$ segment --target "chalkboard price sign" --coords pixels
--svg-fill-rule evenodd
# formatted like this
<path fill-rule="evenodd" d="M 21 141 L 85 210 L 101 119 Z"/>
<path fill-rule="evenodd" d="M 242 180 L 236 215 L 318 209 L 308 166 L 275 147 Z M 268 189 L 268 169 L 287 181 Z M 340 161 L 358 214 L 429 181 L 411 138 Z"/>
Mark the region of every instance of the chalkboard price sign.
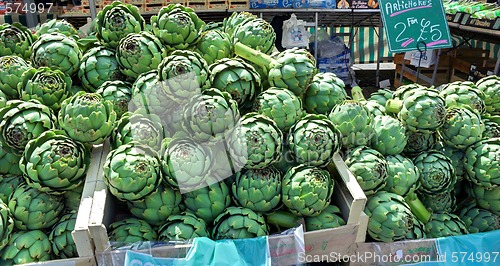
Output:
<path fill-rule="evenodd" d="M 450 34 L 442 2 L 442 0 L 379 0 L 382 17 L 390 51 L 393 52 L 400 52 L 413 51 L 424 46 L 430 49 L 447 48 L 452 46 Z"/>

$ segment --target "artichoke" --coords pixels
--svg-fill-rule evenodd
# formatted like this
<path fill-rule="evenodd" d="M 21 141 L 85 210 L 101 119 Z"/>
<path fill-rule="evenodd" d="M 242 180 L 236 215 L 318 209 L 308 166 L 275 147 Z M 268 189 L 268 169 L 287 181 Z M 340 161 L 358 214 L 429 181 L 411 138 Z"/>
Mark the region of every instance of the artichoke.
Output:
<path fill-rule="evenodd" d="M 456 200 L 455 191 L 445 192 L 437 194 L 433 194 L 423 193 L 419 194 L 419 197 L 425 207 L 433 212 L 453 212 L 456 208 Z"/>
<path fill-rule="evenodd" d="M 217 216 L 226 210 L 232 203 L 230 195 L 230 190 L 227 185 L 223 182 L 218 182 L 202 188 L 188 192 L 183 194 L 183 201 L 187 209 L 195 215 L 200 218 L 204 220 L 207 224 L 211 224 Z"/>
<path fill-rule="evenodd" d="M 208 65 L 210 65 L 221 59 L 226 58 L 232 58 L 234 53 L 233 45 L 231 41 L 230 37 L 226 32 L 216 29 L 207 30 L 202 33 L 196 43 L 194 50 L 202 56 L 206 61 Z"/>
<path fill-rule="evenodd" d="M 35 100 L 27 102 L 18 100 L 10 100 L 4 108 L 0 109 L 0 116 L 2 119 L 0 122 L 0 140 L 2 143 L 2 148 L 6 151 L 20 155 L 24 151 L 25 147 L 29 141 L 36 138 L 46 131 L 55 128 L 55 123 L 56 119 L 51 109 Z"/>
<path fill-rule="evenodd" d="M 368 99 L 370 101 L 374 101 L 381 105 L 385 107 L 386 106 L 386 102 L 393 97 L 393 91 L 392 91 L 388 89 L 380 89 L 373 93 L 372 93 Z"/>
<path fill-rule="evenodd" d="M 392 94 L 392 99 L 403 100 L 412 95 L 415 91 L 425 90 L 429 89 L 426 87 L 416 83 L 411 83 L 413 84 L 402 85 L 404 86 L 399 86 Z M 387 102 L 386 100 L 386 106 L 387 104 L 388 100 Z"/>
<path fill-rule="evenodd" d="M 407 196 L 409 194 L 414 192 L 420 185 L 419 181 L 420 173 L 419 169 L 416 167 L 410 159 L 398 154 L 399 155 L 391 155 L 384 157 L 387 164 L 387 172 L 386 185 L 384 189 L 385 191 L 394 193 L 403 197 Z"/>
<path fill-rule="evenodd" d="M 335 153 L 339 152 L 341 147 L 341 133 L 325 115 L 319 115 L 309 114 L 304 117 L 295 124 L 290 130 L 288 136 L 288 144 L 291 151 L 296 162 L 300 164 L 306 164 L 314 166 L 324 166 L 331 161 Z"/>
<path fill-rule="evenodd" d="M 235 12 L 230 15 L 230 16 L 225 18 L 223 21 L 222 26 L 222 30 L 226 32 L 231 36 L 232 36 L 237 27 L 247 22 L 258 18 L 257 16 L 251 13 L 247 12 Z"/>
<path fill-rule="evenodd" d="M 109 238 L 111 242 L 124 243 L 131 243 L 149 241 L 154 241 L 158 239 L 158 235 L 154 229 L 145 221 L 140 219 L 134 218 L 126 218 L 126 219 L 112 223 L 109 227 Z"/>
<path fill-rule="evenodd" d="M 328 117 L 340 131 L 342 136 L 342 146 L 348 148 L 352 148 L 369 144 L 374 132 L 372 124 L 373 116 L 364 104 L 350 100 L 346 100 L 336 105 L 333 110 L 329 113 Z"/>
<path fill-rule="evenodd" d="M 0 90 L 6 97 L 6 99 L 19 99 L 19 94 L 17 88 L 18 85 L 21 81 L 22 74 L 30 68 L 27 62 L 20 57 L 16 56 L 2 56 L 0 59 Z"/>
<path fill-rule="evenodd" d="M 170 4 L 163 7 L 159 10 L 158 14 L 151 17 L 151 21 L 152 31 L 170 51 L 185 49 L 194 43 L 198 38 L 201 30 L 205 24 L 197 15 L 192 8 L 186 7 L 180 4 Z"/>
<path fill-rule="evenodd" d="M 240 115 L 236 101 L 232 99 L 230 95 L 217 89 L 210 89 L 203 91 L 201 96 L 193 98 L 184 111 L 183 121 L 183 127 L 188 134 L 196 140 L 199 141 L 208 142 L 219 141 L 231 134 L 238 122 Z"/>
<path fill-rule="evenodd" d="M 476 233 L 492 231 L 500 229 L 500 217 L 490 211 L 479 208 L 474 204 L 470 204 L 461 210 L 459 216 L 465 224 L 470 233 Z"/>
<path fill-rule="evenodd" d="M 10 265 L 30 263 L 47 261 L 51 260 L 52 250 L 51 244 L 48 236 L 42 230 L 32 230 L 30 231 L 18 231 L 12 234 L 8 244 L 1 252 L 1 259 L 2 265 Z"/>
<path fill-rule="evenodd" d="M 18 85 L 18 93 L 21 99 L 27 101 L 34 99 L 56 111 L 60 109 L 61 102 L 70 96 L 70 89 L 72 85 L 71 77 L 68 76 L 58 69 L 53 70 L 47 67 L 41 67 L 36 69 L 32 68 L 24 72 Z"/>
<path fill-rule="evenodd" d="M 119 66 L 115 53 L 115 50 L 110 49 L 103 46 L 98 46 L 86 51 L 83 55 L 78 73 L 78 77 L 81 81 L 83 87 L 90 92 L 95 92 L 103 83 L 107 81 L 124 80 L 124 76 L 121 72 Z"/>
<path fill-rule="evenodd" d="M 405 235 L 405 239 L 412 240 L 414 240 L 423 239 L 427 237 L 425 231 L 425 227 L 424 225 L 418 218 L 414 217 L 413 222 L 413 229 Z"/>
<path fill-rule="evenodd" d="M 302 101 L 290 90 L 271 87 L 261 93 L 257 96 L 252 110 L 266 116 L 274 121 L 278 127 L 282 132 L 286 132 L 299 120 L 306 114 L 302 108 Z"/>
<path fill-rule="evenodd" d="M 232 185 L 232 194 L 237 204 L 242 207 L 245 207 L 257 212 L 267 212 L 276 208 L 281 203 L 282 179 L 282 174 L 279 170 L 272 166 L 261 169 L 255 169 L 243 170 L 235 174 L 234 181 Z"/>
<path fill-rule="evenodd" d="M 305 219 L 306 227 L 306 231 L 312 231 L 325 229 L 336 228 L 345 225 L 346 223 L 344 219 L 340 216 L 342 215 L 340 210 L 337 206 L 333 205 L 329 205 L 326 209 L 321 212 L 318 216 L 312 217 L 306 217 Z"/>
<path fill-rule="evenodd" d="M 473 184 L 471 192 L 472 196 L 476 199 L 477 203 L 478 206 L 482 208 L 492 212 L 495 214 L 500 216 L 500 189 L 491 189 L 480 186 L 474 185 Z"/>
<path fill-rule="evenodd" d="M 475 84 L 479 90 L 483 92 L 485 96 L 485 108 L 487 113 L 491 115 L 500 115 L 500 76 L 491 75 L 483 78 L 476 82 Z"/>
<path fill-rule="evenodd" d="M 14 221 L 11 214 L 10 210 L 4 202 L 4 201 L 0 199 L 0 252 L 9 242 L 9 240 L 12 235 L 14 228 Z"/>
<path fill-rule="evenodd" d="M 386 184 L 387 174 L 387 162 L 382 154 L 375 150 L 365 146 L 360 146 L 349 151 L 346 155 L 345 163 L 356 178 L 361 187 L 367 196 L 375 194 L 378 191 L 384 188 Z"/>
<path fill-rule="evenodd" d="M 485 128 L 480 116 L 475 112 L 470 109 L 462 107 L 448 109 L 445 123 L 438 130 L 445 144 L 456 149 L 464 149 L 482 139 Z"/>
<path fill-rule="evenodd" d="M 212 150 L 213 162 L 211 169 L 211 175 L 219 181 L 224 180 L 228 186 L 231 185 L 233 180 L 230 178 L 234 177 L 234 174 L 242 170 L 246 162 L 240 162 L 231 157 L 227 141 L 224 140 L 220 142 L 212 143 L 208 146 Z"/>
<path fill-rule="evenodd" d="M 482 119 L 485 126 L 485 129 L 483 133 L 483 139 L 496 138 L 500 138 L 500 125 L 497 123 L 489 119 L 484 118 Z"/>
<path fill-rule="evenodd" d="M 14 220 L 15 226 L 18 230 L 33 230 L 50 228 L 59 221 L 60 215 L 64 208 L 63 200 L 62 196 L 58 196 L 41 192 L 36 189 L 26 185 L 27 184 L 21 184 L 14 192 L 9 199 L 8 206 L 12 214 Z"/>
<path fill-rule="evenodd" d="M 396 194 L 382 191 L 375 194 L 368 200 L 364 211 L 369 217 L 367 233 L 375 240 L 386 242 L 392 242 L 404 239 L 413 232 L 415 219 L 408 205 L 402 197 Z"/>
<path fill-rule="evenodd" d="M 49 235 L 49 239 L 52 245 L 52 250 L 55 256 L 62 259 L 69 258 L 78 257 L 78 253 L 76 247 L 76 245 L 72 236 L 72 232 L 75 228 L 75 225 L 77 217 L 77 212 L 71 212 L 62 216 L 58 223 L 54 225 Z"/>
<path fill-rule="evenodd" d="M 55 33 L 41 35 L 38 40 L 34 43 L 32 48 L 33 50 L 31 57 L 34 67 L 48 67 L 54 69 L 58 69 L 67 75 L 72 76 L 78 72 L 82 56 L 82 52 L 75 40 L 60 33 L 54 32 Z"/>
<path fill-rule="evenodd" d="M 409 157 L 413 157 L 423 152 L 430 150 L 436 143 L 437 139 L 435 133 L 426 133 L 407 131 L 406 133 L 408 137 L 407 143 L 403 151 L 404 154 Z"/>
<path fill-rule="evenodd" d="M 12 153 L 4 149 L 3 146 L 2 142 L 0 142 L 0 175 L 7 174 L 17 175 L 21 175 L 22 173 L 19 167 L 20 155 Z"/>
<path fill-rule="evenodd" d="M 110 135 L 113 129 L 117 116 L 116 112 L 113 109 L 113 103 L 107 100 L 104 100 L 100 94 L 94 93 L 80 92 L 62 102 L 61 108 L 58 114 L 58 118 L 59 126 L 72 138 L 78 141 L 91 144 L 101 144 Z"/>
<path fill-rule="evenodd" d="M 366 106 L 369 111 L 374 117 L 379 116 L 384 116 L 388 113 L 387 112 L 384 106 L 383 106 L 377 102 L 372 100 L 366 100 L 362 101 L 359 101 Z"/>
<path fill-rule="evenodd" d="M 419 193 L 434 194 L 439 194 L 453 190 L 456 180 L 455 170 L 454 169 L 450 158 L 445 155 L 441 152 L 436 150 L 430 150 L 430 151 L 422 153 L 413 160 L 414 164 L 420 170 L 420 181 L 421 185 L 419 188 Z"/>
<path fill-rule="evenodd" d="M 134 110 L 139 113 L 156 115 L 163 120 L 173 113 L 177 113 L 172 111 L 172 107 L 178 105 L 173 102 L 161 88 L 161 83 L 159 79 L 159 75 L 157 70 L 151 70 L 140 75 L 132 85 L 132 95 L 130 107 L 130 111 Z"/>
<path fill-rule="evenodd" d="M 233 43 L 241 43 L 266 54 L 271 54 L 275 48 L 276 34 L 273 28 L 270 23 L 261 18 L 256 18 L 249 20 L 245 21 L 237 26 L 232 33 L 231 38 L 232 36 Z"/>
<path fill-rule="evenodd" d="M 465 178 L 466 172 L 464 163 L 465 155 L 465 150 L 456 149 L 447 145 L 446 145 L 442 142 L 438 142 L 433 148 L 442 152 L 448 157 L 449 157 L 451 161 L 457 177 L 457 181 L 459 181 Z"/>
<path fill-rule="evenodd" d="M 166 51 L 159 39 L 154 36 L 153 34 L 146 31 L 140 31 L 142 32 L 128 34 L 125 38 L 121 39 L 116 50 L 116 58 L 121 68 L 121 71 L 128 77 L 135 79 L 141 74 L 157 68 L 162 61 L 167 55 Z"/>
<path fill-rule="evenodd" d="M 35 30 L 36 30 L 36 34 L 39 36 L 45 34 L 49 34 L 55 32 L 57 32 L 63 34 L 76 40 L 80 39 L 79 38 L 79 33 L 77 29 L 69 22 L 63 19 L 62 20 L 54 19 L 50 19 L 41 24 L 38 25 Z"/>
<path fill-rule="evenodd" d="M 335 184 L 328 171 L 317 167 L 304 165 L 300 165 L 290 168 L 285 174 L 282 183 L 282 200 L 284 204 L 293 214 L 303 216 L 317 216 L 330 205 L 331 196 L 332 196 Z"/>
<path fill-rule="evenodd" d="M 500 187 L 500 138 L 494 138 L 492 139 L 482 140 L 472 145 L 466 149 L 464 163 L 467 173 L 466 177 L 475 184 L 490 189 L 494 189 L 498 190 Z"/>
<path fill-rule="evenodd" d="M 131 143 L 123 145 L 112 151 L 108 154 L 103 167 L 103 179 L 112 194 L 121 201 L 136 201 L 144 198 L 154 192 L 162 180 L 160 168 L 160 161 L 158 157 L 158 153 L 147 146 L 133 142 L 132 141 Z"/>
<path fill-rule="evenodd" d="M 26 60 L 30 58 L 32 51 L 31 47 L 37 36 L 33 34 L 28 28 L 24 26 L 19 23 L 15 22 L 16 23 L 9 24 L 5 23 L 0 25 L 0 57 L 14 55 L 21 57 Z"/>
<path fill-rule="evenodd" d="M 457 236 L 467 234 L 469 233 L 465 223 L 461 220 L 459 216 L 450 213 L 436 212 L 431 215 L 431 220 L 425 224 L 425 232 L 428 238 L 435 238 L 451 236 Z"/>
<path fill-rule="evenodd" d="M 129 103 L 132 97 L 131 84 L 127 82 L 117 80 L 115 81 L 106 81 L 97 89 L 96 93 L 101 95 L 105 101 L 110 101 L 113 105 L 113 109 L 116 113 L 117 119 L 121 118 L 123 114 L 129 110 Z"/>
<path fill-rule="evenodd" d="M 212 233 L 212 237 L 217 240 L 222 239 L 235 239 L 252 238 L 261 236 L 265 236 L 269 234 L 269 230 L 264 217 L 260 214 L 253 211 L 251 209 L 238 207 L 228 207 L 225 211 L 218 216 L 214 221 L 214 225 Z"/>
<path fill-rule="evenodd" d="M 239 122 L 239 123 L 228 139 L 229 152 L 233 160 L 237 161 L 238 164 L 244 164 L 246 169 L 261 169 L 266 167 L 279 160 L 283 147 L 283 134 L 274 121 L 262 115 L 252 112 L 243 116 Z"/>
<path fill-rule="evenodd" d="M 160 150 L 164 136 L 165 138 L 164 128 L 163 130 L 162 122 L 158 116 L 154 114 L 148 114 L 134 113 L 126 112 L 117 123 L 111 135 L 111 145 L 115 149 L 124 144 L 127 144 L 133 141 L 146 145 L 155 150 Z"/>
<path fill-rule="evenodd" d="M 304 97 L 304 108 L 307 112 L 328 115 L 335 106 L 347 98 L 347 93 L 345 90 L 345 83 L 334 74 L 326 72 L 328 73 L 318 73 L 314 76 L 312 81 L 307 88 Z"/>
<path fill-rule="evenodd" d="M 114 49 L 119 45 L 120 40 L 124 38 L 131 33 L 139 33 L 145 29 L 145 19 L 141 16 L 139 8 L 133 5 L 120 3 L 122 2 L 115 1 L 109 5 L 107 5 L 97 14 L 96 23 L 96 36 L 102 45 Z"/>
<path fill-rule="evenodd" d="M 189 240 L 198 237 L 209 237 L 210 235 L 208 230 L 208 226 L 205 221 L 197 217 L 192 213 L 188 212 L 184 212 L 177 215 L 172 215 L 166 219 L 165 223 L 158 230 L 159 234 L 158 239 L 162 241 Z"/>
<path fill-rule="evenodd" d="M 479 113 L 483 113 L 485 110 L 485 96 L 483 92 L 477 88 L 473 82 L 469 81 L 456 81 L 444 85 L 439 93 L 441 97 L 445 100 L 446 106 L 447 108 L 456 107 L 468 107 L 473 110 Z"/>
<path fill-rule="evenodd" d="M 241 108 L 246 107 L 251 107 L 251 104 L 255 97 L 261 90 L 261 78 L 253 66 L 240 59 L 236 59 L 224 58 L 209 66 L 210 76 L 210 82 L 213 87 L 227 92 L 231 95 L 232 99 L 236 101 Z"/>
<path fill-rule="evenodd" d="M 82 182 L 79 186 L 71 190 L 66 191 L 63 193 L 64 199 L 64 204 L 66 209 L 70 211 L 78 211 L 80 204 L 85 182 Z"/>
<path fill-rule="evenodd" d="M 375 116 L 372 124 L 374 134 L 371 139 L 371 147 L 375 149 L 384 155 L 396 155 L 402 153 L 407 144 L 408 138 L 405 128 L 402 123 L 398 120 L 390 116 L 386 115 L 380 116 Z"/>
<path fill-rule="evenodd" d="M 91 155 L 89 150 L 83 144 L 72 139 L 66 135 L 64 131 L 58 130 L 50 130 L 43 133 L 37 138 L 32 140 L 27 144 L 19 163 L 21 169 L 28 184 L 42 192 L 53 194 L 60 194 L 78 187 L 83 181 L 88 168 L 89 168 Z"/>
<path fill-rule="evenodd" d="M 5 175 L 0 175 L 0 200 L 7 204 L 9 201 L 10 196 L 14 193 L 14 192 L 21 184 L 25 183 L 24 178 L 21 173 L 20 175 L 11 175 L 13 174 Z"/>

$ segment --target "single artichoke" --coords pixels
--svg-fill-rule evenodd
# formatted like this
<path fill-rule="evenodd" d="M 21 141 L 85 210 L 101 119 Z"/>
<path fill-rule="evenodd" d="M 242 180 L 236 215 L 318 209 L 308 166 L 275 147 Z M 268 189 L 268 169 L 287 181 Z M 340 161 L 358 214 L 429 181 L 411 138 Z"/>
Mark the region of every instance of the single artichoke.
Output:
<path fill-rule="evenodd" d="M 4 202 L 4 201 L 0 199 L 0 251 L 0 255 L 3 248 L 9 243 L 9 239 L 11 238 L 14 228 L 14 221 L 11 213 L 10 210 Z"/>
<path fill-rule="evenodd" d="M 216 217 L 226 210 L 232 203 L 230 193 L 230 188 L 223 182 L 218 182 L 202 188 L 188 192 L 183 194 L 183 201 L 187 209 L 198 217 L 204 220 L 208 224 L 212 224 Z"/>
<path fill-rule="evenodd" d="M 33 50 L 31 57 L 34 67 L 48 67 L 54 69 L 58 69 L 67 75 L 72 76 L 78 72 L 82 56 L 82 52 L 75 40 L 60 33 L 54 32 L 55 33 L 41 35 L 38 40 L 34 43 L 32 48 Z"/>
<path fill-rule="evenodd" d="M 14 55 L 21 57 L 26 60 L 29 60 L 32 52 L 31 46 L 36 40 L 37 36 L 32 33 L 28 28 L 19 23 L 15 22 L 16 23 L 9 24 L 5 23 L 0 25 L 0 57 Z"/>
<path fill-rule="evenodd" d="M 407 143 L 403 151 L 404 154 L 409 157 L 414 157 L 421 153 L 430 150 L 435 144 L 437 139 L 436 134 L 432 133 L 426 133 L 407 131 L 406 133 L 408 137 Z"/>
<path fill-rule="evenodd" d="M 381 116 L 375 116 L 372 125 L 374 134 L 371 139 L 371 147 L 375 149 L 384 155 L 396 155 L 402 153 L 408 142 L 408 137 L 406 133 L 406 130 L 402 123 L 397 119 L 387 115 L 383 115 Z"/>
<path fill-rule="evenodd" d="M 431 238 L 435 238 L 451 236 L 457 236 L 467 234 L 469 233 L 465 223 L 461 220 L 459 216 L 453 214 L 441 212 L 436 212 L 431 215 L 431 220 L 425 224 L 425 230 L 427 237 Z"/>
<path fill-rule="evenodd" d="M 460 211 L 459 216 L 465 224 L 470 233 L 476 233 L 492 231 L 500 229 L 500 217 L 497 215 L 487 210 L 479 208 L 474 204 L 470 204 L 464 208 Z"/>
<path fill-rule="evenodd" d="M 496 138 L 500 138 L 500 125 L 497 123 L 489 119 L 485 118 L 482 119 L 485 126 L 485 129 L 483 133 L 483 139 Z"/>
<path fill-rule="evenodd" d="M 81 81 L 83 87 L 89 92 L 95 92 L 103 83 L 107 81 L 124 80 L 125 78 L 121 71 L 116 57 L 115 50 L 102 46 L 98 46 L 86 51 L 83 55 L 78 73 L 78 77 Z"/>
<path fill-rule="evenodd" d="M 368 99 L 370 101 L 374 101 L 385 107 L 386 106 L 386 102 L 393 97 L 393 91 L 388 89 L 380 89 L 373 93 L 372 93 Z"/>
<path fill-rule="evenodd" d="M 318 216 L 312 217 L 305 217 L 306 229 L 308 232 L 311 231 L 335 228 L 345 225 L 346 223 L 342 216 L 341 210 L 335 205 L 329 205 L 326 209 L 321 212 Z"/>
<path fill-rule="evenodd" d="M 208 65 L 210 65 L 221 59 L 226 58 L 232 58 L 234 53 L 233 45 L 231 41 L 230 37 L 226 32 L 216 29 L 212 29 L 203 32 L 196 43 L 194 50 L 202 56 L 206 61 Z"/>
<path fill-rule="evenodd" d="M 491 115 L 500 115 L 500 76 L 491 75 L 481 79 L 475 83 L 478 89 L 484 93 L 485 97 L 486 112 Z"/>
<path fill-rule="evenodd" d="M 154 114 L 148 114 L 134 113 L 126 112 L 117 123 L 111 135 L 111 145 L 115 149 L 122 145 L 127 144 L 133 141 L 146 145 L 155 150 L 160 150 L 165 133 L 163 127 L 162 122 L 158 116 Z"/>
<path fill-rule="evenodd" d="M 483 133 L 485 129 L 484 123 L 482 121 L 480 115 L 471 109 L 463 107 L 458 108 L 452 108 L 448 109 L 445 123 L 438 130 L 445 144 L 457 149 L 465 149 L 469 146 L 477 142 L 483 138 Z"/>
<path fill-rule="evenodd" d="M 17 89 L 18 85 L 21 81 L 22 74 L 30 68 L 30 67 L 26 61 L 20 57 L 16 56 L 2 56 L 0 59 L 0 90 L 6 97 L 6 99 L 19 99 L 19 94 Z"/>
<path fill-rule="evenodd" d="M 466 149 L 464 161 L 465 168 L 467 172 L 466 178 L 474 183 L 474 184 L 485 187 L 487 189 L 493 189 L 498 190 L 500 187 L 500 138 L 494 138 L 492 139 L 482 140 L 472 145 Z"/>
<path fill-rule="evenodd" d="M 0 200 L 4 202 L 6 205 L 9 201 L 9 199 L 14 192 L 21 184 L 25 183 L 24 176 L 23 178 L 22 173 L 19 175 L 14 175 L 10 174 L 6 175 L 0 175 Z"/>
<path fill-rule="evenodd" d="M 352 148 L 369 144 L 374 132 L 372 122 L 374 117 L 364 104 L 350 100 L 346 100 L 336 105 L 333 110 L 329 113 L 328 117 L 340 131 L 342 136 L 342 146 L 348 148 Z"/>
<path fill-rule="evenodd" d="M 254 19 L 245 21 L 237 26 L 232 33 L 231 38 L 232 36 L 233 43 L 241 43 L 266 54 L 271 54 L 275 48 L 276 34 L 273 28 L 270 23 L 261 18 L 256 18 Z"/>
<path fill-rule="evenodd" d="M 483 113 L 485 110 L 485 96 L 483 92 L 477 88 L 473 82 L 469 81 L 454 81 L 456 82 L 449 83 L 441 87 L 440 95 L 445 101 L 447 108 L 456 107 L 468 107 L 473 110 L 479 113 Z"/>
<path fill-rule="evenodd" d="M 164 241 L 189 240 L 198 237 L 209 237 L 210 235 L 207 224 L 203 219 L 199 218 L 194 214 L 190 212 L 185 212 L 176 215 L 172 215 L 166 219 L 165 223 L 161 226 L 158 231 L 159 233 L 158 240 Z"/>
<path fill-rule="evenodd" d="M 419 188 L 419 193 L 434 194 L 439 194 L 453 190 L 456 182 L 456 178 L 455 171 L 452 164 L 451 159 L 439 151 L 431 150 L 430 151 L 422 153 L 413 160 L 414 164 L 420 170 L 420 181 L 421 185 Z"/>
<path fill-rule="evenodd" d="M 282 132 L 286 132 L 299 120 L 305 115 L 305 113 L 302 107 L 302 101 L 290 90 L 272 87 L 261 93 L 256 97 L 252 111 L 257 112 L 270 118 L 275 122 L 278 127 Z"/>
<path fill-rule="evenodd" d="M 410 193 L 414 192 L 420 185 L 419 181 L 420 173 L 419 169 L 413 164 L 412 160 L 408 158 L 398 154 L 399 155 L 390 155 L 385 157 L 387 165 L 387 172 L 386 185 L 384 189 L 385 191 L 394 193 L 403 197 L 407 196 Z"/>
<path fill-rule="evenodd" d="M 12 153 L 7 150 L 4 149 L 3 146 L 2 142 L 0 142 L 0 175 L 7 174 L 17 175 L 21 175 L 22 173 L 19 167 L 20 155 L 18 154 Z"/>
<path fill-rule="evenodd" d="M 375 194 L 378 191 L 384 188 L 386 184 L 387 174 L 387 162 L 382 154 L 375 150 L 365 146 L 360 146 L 349 151 L 346 155 L 345 163 L 356 178 L 361 187 L 367 196 Z"/>
<path fill-rule="evenodd" d="M 36 34 L 39 36 L 43 34 L 49 34 L 55 32 L 57 32 L 63 34 L 76 40 L 80 39 L 79 38 L 79 33 L 77 29 L 69 22 L 63 19 L 59 20 L 60 19 L 50 19 L 41 24 L 38 25 L 35 30 L 36 30 Z"/>
<path fill-rule="evenodd" d="M 126 218 L 126 219 L 112 223 L 109 227 L 109 238 L 111 242 L 124 243 L 131 243 L 149 241 L 154 241 L 158 239 L 158 235 L 156 231 L 145 221 L 140 219 L 134 218 Z"/>
<path fill-rule="evenodd" d="M 214 226 L 212 232 L 212 237 L 217 240 L 222 239 L 236 239 L 251 238 L 268 235 L 270 233 L 264 217 L 260 214 L 253 211 L 247 208 L 235 207 L 228 207 L 225 211 L 218 216 L 214 221 Z"/>
<path fill-rule="evenodd" d="M 132 97 L 131 84 L 127 82 L 118 80 L 114 81 L 106 81 L 99 87 L 95 93 L 100 94 L 105 101 L 110 101 L 113 105 L 113 109 L 116 113 L 117 119 L 120 119 L 125 112 L 129 111 L 129 104 Z"/>
<path fill-rule="evenodd" d="M 9 265 L 42 262 L 51 260 L 52 250 L 51 244 L 48 236 L 42 230 L 32 230 L 30 231 L 18 231 L 14 233 L 10 239 L 8 244 L 1 252 L 1 259 L 2 265 Z"/>
<path fill-rule="evenodd" d="M 419 194 L 420 199 L 426 208 L 433 212 L 447 212 L 452 213 L 456 208 L 456 200 L 455 191 L 445 192 L 437 194 L 433 194 L 423 193 Z"/>
<path fill-rule="evenodd" d="M 328 115 L 335 106 L 347 98 L 347 93 L 345 90 L 345 83 L 339 78 L 335 74 L 326 72 L 328 73 L 318 73 L 314 76 L 312 81 L 307 88 L 304 97 L 304 108 L 307 112 Z"/>
<path fill-rule="evenodd" d="M 77 212 L 73 211 L 62 216 L 58 223 L 54 225 L 49 235 L 49 239 L 52 245 L 52 250 L 55 256 L 62 259 L 78 257 L 77 249 L 71 232 L 75 229 L 75 225 L 77 217 Z"/>
<path fill-rule="evenodd" d="M 79 186 L 73 189 L 66 191 L 63 193 L 64 199 L 64 204 L 66 209 L 70 211 L 78 211 L 80 204 L 83 191 L 85 183 L 83 181 Z"/>

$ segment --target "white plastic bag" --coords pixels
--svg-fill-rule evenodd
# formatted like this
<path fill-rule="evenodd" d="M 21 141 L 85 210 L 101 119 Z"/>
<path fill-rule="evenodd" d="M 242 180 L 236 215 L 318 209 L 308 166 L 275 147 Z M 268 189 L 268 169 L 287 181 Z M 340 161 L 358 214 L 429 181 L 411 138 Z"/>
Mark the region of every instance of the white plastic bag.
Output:
<path fill-rule="evenodd" d="M 292 14 L 289 20 L 284 21 L 283 26 L 282 45 L 284 48 L 303 47 L 307 48 L 309 44 L 309 39 L 311 35 L 305 28 L 305 22 L 302 20 L 298 20 L 295 14 Z"/>

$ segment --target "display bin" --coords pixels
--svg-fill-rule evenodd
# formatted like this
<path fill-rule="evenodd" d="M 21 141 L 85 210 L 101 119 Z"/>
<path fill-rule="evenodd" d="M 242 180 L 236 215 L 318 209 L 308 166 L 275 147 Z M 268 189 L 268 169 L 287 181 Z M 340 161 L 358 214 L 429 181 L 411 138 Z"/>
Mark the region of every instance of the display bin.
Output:
<path fill-rule="evenodd" d="M 481 75 L 487 75 L 488 70 L 493 71 L 495 66 L 495 59 L 489 58 L 490 51 L 485 49 L 477 48 L 461 48 L 457 49 L 456 48 L 452 61 L 451 77 L 450 80 L 451 82 L 456 81 L 462 81 L 472 79 L 471 81 L 476 81 L 473 79 L 477 79 L 481 78 Z M 476 69 L 477 73 L 471 72 L 471 67 Z"/>
<path fill-rule="evenodd" d="M 341 209 L 343 217 L 347 224 L 338 228 L 306 232 L 304 234 L 305 248 L 306 252 L 304 257 L 311 261 L 317 259 L 322 255 L 328 255 L 334 252 L 337 254 L 354 254 L 360 219 L 366 203 L 366 197 L 356 180 L 356 179 L 348 169 L 340 155 L 336 154 L 329 169 L 336 181 L 332 202 Z M 92 205 L 88 221 L 88 229 L 94 245 L 97 263 L 113 255 L 113 252 L 124 252 L 122 251 L 108 251 L 110 247 L 107 228 L 117 218 L 117 199 L 111 195 L 103 180 L 103 172 L 99 170 L 96 174 L 95 190 L 93 196 Z M 177 254 L 190 246 L 185 245 L 169 246 L 165 248 Z M 103 152 L 100 164 L 101 169 L 104 162 L 110 149 L 107 143 L 103 148 Z M 271 236 L 270 239 L 274 237 L 283 237 L 281 236 Z"/>

